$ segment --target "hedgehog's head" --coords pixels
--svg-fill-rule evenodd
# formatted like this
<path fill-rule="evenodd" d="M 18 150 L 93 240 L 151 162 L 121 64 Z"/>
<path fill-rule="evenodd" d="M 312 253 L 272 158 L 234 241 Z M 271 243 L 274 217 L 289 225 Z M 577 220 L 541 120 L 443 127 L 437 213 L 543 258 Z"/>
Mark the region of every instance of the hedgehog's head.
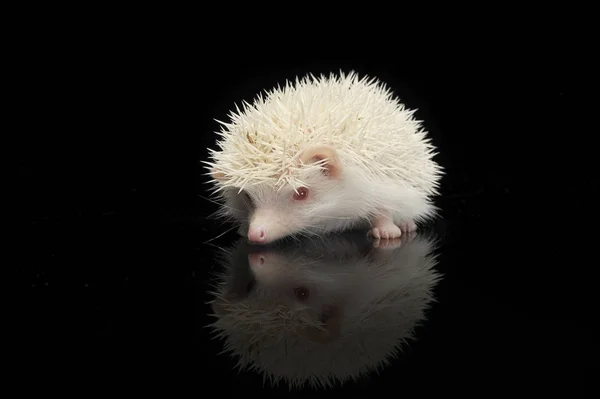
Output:
<path fill-rule="evenodd" d="M 221 276 L 222 281 L 211 304 L 212 309 L 217 317 L 232 320 L 246 319 L 244 328 L 249 333 L 253 328 L 258 335 L 283 337 L 287 334 L 298 335 L 313 342 L 324 343 L 334 341 L 340 337 L 341 328 L 345 315 L 344 309 L 347 295 L 356 293 L 348 287 L 354 280 L 346 281 L 345 276 L 354 274 L 343 274 L 338 278 L 331 278 L 339 273 L 339 263 L 326 258 L 317 249 L 313 255 L 296 249 L 293 253 L 289 248 L 247 246 L 239 246 L 230 256 L 229 270 Z M 246 261 L 243 256 L 244 247 L 247 251 Z"/>
<path fill-rule="evenodd" d="M 347 174 L 335 149 L 328 146 L 320 146 L 307 149 L 298 155 L 294 174 L 303 185 L 294 187 L 290 183 L 280 187 L 269 181 L 247 185 L 242 192 L 234 187 L 224 190 L 228 209 L 239 211 L 235 218 L 246 222 L 248 240 L 258 244 L 267 244 L 287 236 L 299 234 L 310 235 L 307 230 L 310 228 L 321 227 L 325 224 L 335 222 L 352 215 L 354 207 L 348 193 L 354 191 L 347 187 L 348 180 L 343 177 Z M 217 180 L 226 178 L 214 172 L 213 177 Z"/>

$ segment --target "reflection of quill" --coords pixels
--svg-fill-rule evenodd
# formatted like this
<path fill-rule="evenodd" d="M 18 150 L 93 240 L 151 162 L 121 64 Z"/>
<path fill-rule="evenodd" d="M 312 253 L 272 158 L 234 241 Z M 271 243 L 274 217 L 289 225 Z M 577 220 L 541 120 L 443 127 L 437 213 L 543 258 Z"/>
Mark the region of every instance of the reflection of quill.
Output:
<path fill-rule="evenodd" d="M 398 352 L 407 339 L 412 337 L 414 328 L 425 318 L 425 311 L 433 299 L 431 290 L 440 277 L 435 271 L 434 241 L 430 238 L 417 236 L 412 239 L 405 239 L 395 248 L 375 248 L 362 236 L 347 234 L 329 237 L 318 241 L 307 240 L 288 245 L 257 249 L 247 246 L 243 240 L 228 252 L 223 273 L 217 278 L 212 306 L 217 320 L 211 326 L 219 337 L 224 339 L 226 350 L 239 358 L 238 367 L 258 370 L 274 383 L 283 380 L 291 386 L 301 386 L 307 383 L 316 386 L 327 386 L 337 381 L 357 379 L 370 370 L 375 370 L 384 365 Z"/>

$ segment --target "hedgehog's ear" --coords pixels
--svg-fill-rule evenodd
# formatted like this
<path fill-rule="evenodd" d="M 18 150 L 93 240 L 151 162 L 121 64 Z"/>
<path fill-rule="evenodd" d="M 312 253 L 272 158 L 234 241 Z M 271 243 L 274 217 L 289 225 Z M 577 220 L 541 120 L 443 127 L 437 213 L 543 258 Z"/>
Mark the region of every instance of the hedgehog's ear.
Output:
<path fill-rule="evenodd" d="M 339 338 L 341 329 L 341 324 L 344 314 L 342 306 L 327 306 L 325 312 L 325 318 L 323 321 L 324 330 L 311 326 L 302 331 L 302 335 L 310 341 L 318 343 L 329 343 Z"/>
<path fill-rule="evenodd" d="M 304 164 L 308 164 L 326 160 L 324 165 L 325 169 L 324 171 L 327 176 L 335 178 L 341 176 L 342 166 L 338 154 L 333 148 L 326 146 L 320 146 L 307 149 L 301 154 L 301 159 Z"/>
<path fill-rule="evenodd" d="M 225 174 L 216 170 L 217 169 L 212 168 L 210 171 L 210 176 L 214 179 L 218 181 L 222 181 L 225 180 Z"/>
<path fill-rule="evenodd" d="M 221 301 L 217 300 L 210 304 L 211 308 L 213 312 L 216 316 L 220 317 L 224 316 L 227 312 Z"/>
<path fill-rule="evenodd" d="M 225 315 L 229 312 L 226 303 L 233 302 L 236 296 L 232 295 L 226 294 L 223 298 L 217 298 L 213 301 L 210 303 L 212 311 L 219 317 L 223 317 Z"/>

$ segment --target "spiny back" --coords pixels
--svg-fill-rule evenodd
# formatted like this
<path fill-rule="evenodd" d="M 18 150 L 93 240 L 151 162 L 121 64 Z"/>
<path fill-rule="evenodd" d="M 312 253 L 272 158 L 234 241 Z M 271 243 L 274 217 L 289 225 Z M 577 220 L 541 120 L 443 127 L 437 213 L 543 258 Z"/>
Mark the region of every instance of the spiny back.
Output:
<path fill-rule="evenodd" d="M 244 102 L 242 111 L 236 106 L 237 112 L 231 112 L 229 123 L 218 121 L 222 126 L 218 143 L 220 151 L 210 150 L 212 161 L 204 163 L 226 177 L 218 182 L 219 189 L 229 185 L 241 189 L 248 185 L 270 183 L 280 188 L 287 184 L 295 188 L 307 184 L 299 178 L 299 168 L 315 167 L 300 164 L 299 159 L 302 150 L 314 145 L 328 145 L 336 150 L 343 164 L 357 166 L 356 170 L 370 178 L 385 177 L 400 178 L 426 194 L 435 194 L 440 168 L 431 159 L 435 154 L 434 149 L 418 121 L 413 118 L 414 110 L 407 110 L 386 86 L 375 78 L 364 77 L 359 79 L 356 73 L 352 72 L 347 75 L 343 74 L 317 77 L 312 75 L 296 80 L 294 85 L 288 81 L 283 88 L 279 86 L 258 96 L 252 104 Z"/>

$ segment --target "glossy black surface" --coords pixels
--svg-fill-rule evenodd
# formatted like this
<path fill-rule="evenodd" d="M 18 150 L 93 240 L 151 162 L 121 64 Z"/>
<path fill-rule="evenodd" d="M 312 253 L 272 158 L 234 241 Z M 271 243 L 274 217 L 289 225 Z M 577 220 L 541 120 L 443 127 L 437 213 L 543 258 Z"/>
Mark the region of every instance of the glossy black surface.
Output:
<path fill-rule="evenodd" d="M 332 390 L 351 393 L 456 392 L 530 391 L 547 393 L 565 388 L 573 394 L 586 390 L 598 363 L 593 328 L 596 322 L 594 268 L 597 263 L 590 255 L 597 179 L 593 172 L 590 146 L 576 144 L 587 137 L 573 119 L 586 117 L 580 76 L 569 74 L 555 64 L 546 65 L 549 81 L 536 75 L 533 61 L 489 77 L 499 64 L 483 63 L 478 72 L 465 67 L 475 60 L 467 51 L 455 67 L 418 69 L 393 60 L 298 62 L 295 67 L 250 64 L 208 63 L 200 73 L 191 55 L 171 54 L 172 63 L 153 63 L 149 47 L 134 53 L 108 51 L 102 65 L 90 64 L 68 73 L 57 68 L 63 84 L 44 76 L 33 79 L 39 101 L 53 102 L 53 107 L 41 108 L 31 126 L 45 126 L 53 134 L 27 133 L 19 166 L 19 196 L 16 263 L 24 276 L 17 305 L 22 320 L 17 325 L 20 345 L 19 368 L 26 381 L 50 378 L 92 391 L 98 386 L 126 386 L 152 391 L 154 384 L 191 389 L 200 394 L 289 392 L 285 384 L 272 388 L 260 369 L 237 372 L 238 359 L 224 352 L 224 341 L 216 339 L 208 325 L 217 321 L 208 302 L 219 269 L 218 254 L 240 242 L 236 234 L 208 217 L 216 208 L 206 199 L 199 162 L 215 139 L 213 132 L 232 104 L 297 73 L 349 69 L 380 77 L 393 87 L 430 130 L 447 173 L 437 205 L 443 210 L 439 219 L 416 234 L 415 240 L 436 236 L 434 271 L 441 276 L 431 287 L 432 302 L 426 294 L 427 271 L 420 270 L 415 281 L 401 274 L 424 259 L 420 251 L 413 258 L 401 243 L 388 267 L 388 292 L 399 291 L 408 298 L 378 323 L 364 321 L 364 337 L 325 343 L 321 352 L 312 344 L 283 342 L 270 349 L 238 340 L 235 347 L 251 364 L 263 364 L 272 376 L 297 374 L 320 381 L 328 380 L 319 370 L 345 376 L 368 367 L 388 348 L 419 320 L 413 336 L 385 367 Z M 340 268 L 306 271 L 298 252 L 310 244 L 277 250 L 320 293 L 339 288 L 356 307 L 366 294 L 341 283 L 340 273 L 377 298 L 380 282 L 355 266 L 365 261 L 367 271 L 379 252 L 361 235 L 336 244 L 351 255 Z M 248 265 L 243 246 L 222 292 L 234 292 L 238 305 L 259 291 L 264 298 L 261 306 L 272 306 L 275 282 L 264 283 Z M 294 295 L 296 280 L 279 270 L 283 295 Z M 339 264 L 339 255 L 309 247 L 308 261 L 321 253 Z M 54 50 L 47 54 L 60 65 L 69 56 Z M 230 325 L 225 334 L 239 338 L 240 332 Z M 550 139 L 568 132 L 574 140 Z M 250 326 L 241 309 L 236 314 Z M 118 58 L 120 67 L 108 68 Z M 80 60 L 92 55 L 83 51 Z"/>

